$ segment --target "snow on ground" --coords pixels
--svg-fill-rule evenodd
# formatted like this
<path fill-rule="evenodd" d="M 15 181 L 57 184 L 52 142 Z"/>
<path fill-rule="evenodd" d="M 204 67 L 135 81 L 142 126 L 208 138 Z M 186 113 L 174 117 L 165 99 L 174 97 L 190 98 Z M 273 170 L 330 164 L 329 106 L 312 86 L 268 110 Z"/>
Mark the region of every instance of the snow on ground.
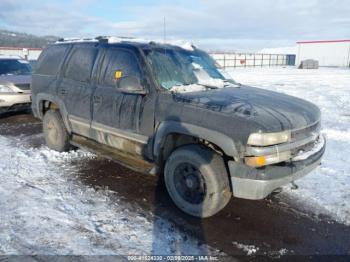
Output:
<path fill-rule="evenodd" d="M 292 95 L 308 100 L 319 106 L 322 112 L 322 118 L 323 132 L 327 138 L 327 148 L 323 160 L 322 166 L 307 176 L 297 181 L 299 187 L 298 191 L 287 188 L 286 193 L 289 196 L 304 203 L 318 213 L 324 213 L 332 216 L 337 220 L 350 225 L 350 163 L 349 159 L 350 153 L 350 69 L 322 68 L 315 70 L 301 70 L 290 67 L 288 68 L 265 68 L 239 69 L 229 70 L 232 76 L 236 81 L 246 84 Z"/>
<path fill-rule="evenodd" d="M 233 244 L 233 245 L 239 249 L 243 250 L 248 256 L 253 255 L 259 250 L 259 248 L 254 246 L 255 245 L 246 245 L 239 243 L 235 241 L 231 243 Z"/>
<path fill-rule="evenodd" d="M 10 137 L 0 136 L 0 254 L 43 255 L 59 254 L 64 255 L 120 255 L 161 254 L 165 255 L 174 254 L 216 254 L 216 251 L 181 233 L 173 224 L 160 218 L 156 218 L 152 221 L 139 213 L 135 207 L 111 198 L 112 192 L 104 191 L 97 191 L 80 183 L 73 174 L 77 171 L 71 163 L 76 160 L 81 160 L 95 157 L 94 155 L 81 151 L 66 153 L 58 153 L 50 150 L 46 147 L 32 148 L 26 145 L 22 137 Z"/>
<path fill-rule="evenodd" d="M 207 246 L 199 244 L 197 240 L 185 235 L 173 224 L 161 218 L 150 219 L 143 215 L 138 208 L 113 197 L 117 193 L 104 190 L 97 191 L 81 183 L 73 174 L 77 171 L 71 161 L 88 159 L 96 156 L 80 151 L 65 153 L 57 153 L 44 146 L 34 148 L 27 145 L 23 137 L 0 136 L 0 254 L 72 254 L 77 255 L 122 254 L 216 254 L 216 251 Z M 348 158 L 350 151 L 350 70 L 341 69 L 300 70 L 292 68 L 256 68 L 231 70 L 234 79 L 240 82 L 300 97 L 315 103 L 321 108 L 323 116 L 323 132 L 328 136 L 328 144 L 322 166 L 298 182 L 299 190 L 287 189 L 285 195 L 292 197 L 319 212 L 333 215 L 339 221 L 350 224 L 350 162 Z M 257 247 L 243 245 L 236 242 L 232 244 L 252 254 L 258 251 Z M 277 252 L 282 255 L 288 252 L 283 249 Z"/>

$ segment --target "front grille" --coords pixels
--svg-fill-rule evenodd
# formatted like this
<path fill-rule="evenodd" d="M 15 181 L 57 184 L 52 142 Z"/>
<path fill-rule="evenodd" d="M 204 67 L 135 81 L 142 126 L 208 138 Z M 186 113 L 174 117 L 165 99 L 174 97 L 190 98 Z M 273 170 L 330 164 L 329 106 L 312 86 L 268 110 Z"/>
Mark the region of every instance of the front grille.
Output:
<path fill-rule="evenodd" d="M 15 84 L 16 87 L 22 90 L 30 90 L 30 84 L 28 83 L 24 83 L 26 84 Z"/>
<path fill-rule="evenodd" d="M 297 154 L 301 151 L 305 151 L 304 152 L 311 150 L 314 146 L 315 145 L 315 141 L 319 138 L 316 135 L 320 133 L 320 127 L 321 129 L 320 121 L 317 122 L 305 128 L 300 129 L 292 131 L 291 135 L 292 141 L 300 140 L 311 136 L 315 136 L 315 140 L 308 143 L 300 147 L 296 148 L 293 150 L 292 151 L 292 155 L 296 155 Z"/>
<path fill-rule="evenodd" d="M 301 152 L 306 152 L 310 150 L 315 147 L 315 142 L 318 140 L 316 139 L 317 140 L 308 143 L 304 145 L 294 149 L 291 151 L 291 155 L 294 156 L 298 155 Z"/>
<path fill-rule="evenodd" d="M 319 133 L 321 125 L 320 126 L 320 121 L 317 121 L 317 122 L 305 128 L 300 129 L 292 131 L 291 136 L 292 141 L 299 140 L 310 136 L 314 133 Z"/>

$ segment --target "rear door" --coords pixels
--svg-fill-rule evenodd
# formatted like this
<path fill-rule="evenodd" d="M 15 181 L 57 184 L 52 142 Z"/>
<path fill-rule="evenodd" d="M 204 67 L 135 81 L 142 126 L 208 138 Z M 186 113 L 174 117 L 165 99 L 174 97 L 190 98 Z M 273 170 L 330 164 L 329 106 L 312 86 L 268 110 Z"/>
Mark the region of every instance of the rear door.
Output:
<path fill-rule="evenodd" d="M 120 149 L 132 153 L 140 154 L 142 149 L 138 148 L 147 142 L 147 138 L 140 134 L 140 118 L 144 102 L 144 95 L 138 94 L 125 93 L 118 89 L 116 76 L 116 72 L 121 72 L 122 77 L 131 76 L 139 78 L 142 84 L 142 71 L 138 59 L 132 50 L 121 48 L 109 48 L 105 50 L 104 58 L 101 66 L 100 75 L 97 87 L 93 95 L 93 107 L 92 132 L 96 140 L 100 142 Z M 124 145 L 132 145 L 128 147 Z"/>
<path fill-rule="evenodd" d="M 67 44 L 61 44 L 59 45 L 51 45 L 44 50 L 41 54 L 38 60 L 36 67 L 32 76 L 31 88 L 33 101 L 32 105 L 33 113 L 37 116 L 39 116 L 39 101 L 37 101 L 37 94 L 47 94 L 55 96 L 57 92 L 58 81 L 59 77 L 58 77 L 61 66 L 71 46 Z"/>
<path fill-rule="evenodd" d="M 90 136 L 90 126 L 92 118 L 92 112 L 91 99 L 95 86 L 91 80 L 94 64 L 98 54 L 98 50 L 97 46 L 85 44 L 75 45 L 72 49 L 65 66 L 61 80 L 58 89 L 58 96 L 64 101 L 73 132 L 88 137 Z"/>

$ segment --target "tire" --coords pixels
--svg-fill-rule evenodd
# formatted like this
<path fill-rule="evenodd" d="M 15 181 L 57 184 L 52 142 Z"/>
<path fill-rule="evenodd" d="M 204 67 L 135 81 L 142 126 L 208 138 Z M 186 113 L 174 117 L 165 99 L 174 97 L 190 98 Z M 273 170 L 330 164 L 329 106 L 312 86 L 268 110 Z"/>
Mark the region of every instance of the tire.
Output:
<path fill-rule="evenodd" d="M 65 152 L 69 151 L 71 147 L 70 142 L 70 138 L 63 121 L 59 111 L 50 110 L 45 113 L 43 121 L 43 131 L 46 143 L 50 149 L 52 149 L 59 152 Z"/>
<path fill-rule="evenodd" d="M 224 162 L 221 156 L 203 146 L 197 145 L 188 145 L 179 148 L 172 153 L 167 160 L 164 171 L 164 178 L 166 187 L 170 196 L 177 207 L 186 213 L 193 216 L 203 218 L 212 216 L 224 208 L 228 203 L 231 197 L 229 181 Z"/>

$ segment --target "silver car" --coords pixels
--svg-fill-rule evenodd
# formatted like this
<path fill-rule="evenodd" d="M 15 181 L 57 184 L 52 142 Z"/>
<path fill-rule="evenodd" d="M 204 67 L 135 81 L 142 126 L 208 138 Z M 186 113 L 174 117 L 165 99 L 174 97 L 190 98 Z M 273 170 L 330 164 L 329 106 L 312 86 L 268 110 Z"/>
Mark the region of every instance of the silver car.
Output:
<path fill-rule="evenodd" d="M 31 100 L 31 92 L 30 87 L 32 70 L 29 62 L 19 57 L 11 56 L 0 56 L 0 113 L 4 113 L 8 112 L 25 110 L 30 108 Z"/>

